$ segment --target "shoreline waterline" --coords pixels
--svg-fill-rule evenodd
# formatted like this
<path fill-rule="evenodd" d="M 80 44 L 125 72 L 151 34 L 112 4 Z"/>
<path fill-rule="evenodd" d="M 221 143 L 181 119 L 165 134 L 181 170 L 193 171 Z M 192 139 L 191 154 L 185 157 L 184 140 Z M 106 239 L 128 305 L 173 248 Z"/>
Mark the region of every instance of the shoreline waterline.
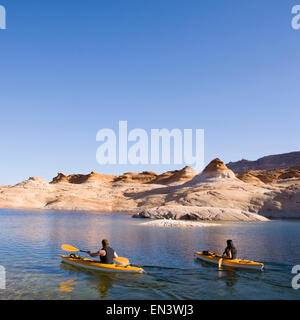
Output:
<path fill-rule="evenodd" d="M 1 207 L 0 212 L 5 210 L 9 210 L 15 212 L 35 212 L 40 213 L 44 212 L 45 213 L 49 212 L 64 213 L 84 213 L 96 215 L 109 214 L 118 214 L 131 217 L 137 220 L 143 221 L 148 221 L 165 220 L 181 222 L 209 223 L 216 222 L 229 222 L 233 223 L 246 222 L 244 223 L 253 222 L 266 222 L 268 221 L 245 221 L 239 220 L 241 221 L 233 220 L 204 220 L 176 219 L 154 218 L 148 217 L 150 218 L 138 217 L 134 216 L 142 210 L 131 211 L 111 210 L 113 211 L 105 210 L 101 211 L 95 210 L 78 210 L 64 209 L 58 210 L 60 209 L 36 208 L 28 208 L 30 207 L 21 208 Z M 256 214 L 266 218 L 270 221 L 300 221 L 300 217 L 298 218 L 293 215 L 285 218 L 280 216 L 270 217 L 264 215 L 260 213 Z"/>

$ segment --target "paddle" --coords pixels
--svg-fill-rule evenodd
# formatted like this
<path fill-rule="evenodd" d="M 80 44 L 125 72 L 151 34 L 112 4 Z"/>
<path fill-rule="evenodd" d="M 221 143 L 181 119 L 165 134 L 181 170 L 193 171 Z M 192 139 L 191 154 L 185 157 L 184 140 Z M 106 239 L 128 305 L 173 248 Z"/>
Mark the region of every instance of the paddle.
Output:
<path fill-rule="evenodd" d="M 218 266 L 219 264 L 219 270 L 222 270 L 222 266 L 223 258 L 221 258 L 220 257 L 219 262 Z"/>
<path fill-rule="evenodd" d="M 67 244 L 63 244 L 61 247 L 62 250 L 70 252 L 78 252 L 89 253 L 89 251 L 85 250 L 81 250 L 73 246 Z M 128 259 L 124 257 L 117 257 L 119 258 L 114 258 L 115 261 L 120 264 L 124 265 L 128 265 L 130 264 Z"/>
<path fill-rule="evenodd" d="M 70 252 L 82 252 L 87 253 L 89 252 L 85 250 L 81 250 L 70 245 L 64 244 L 61 246 L 62 250 Z"/>

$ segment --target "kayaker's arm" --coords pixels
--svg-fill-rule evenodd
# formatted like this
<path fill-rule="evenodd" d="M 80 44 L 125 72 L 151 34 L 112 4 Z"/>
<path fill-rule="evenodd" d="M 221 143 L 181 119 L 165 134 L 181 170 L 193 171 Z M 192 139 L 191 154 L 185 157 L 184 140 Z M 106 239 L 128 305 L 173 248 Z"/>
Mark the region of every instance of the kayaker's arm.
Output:
<path fill-rule="evenodd" d="M 232 254 L 231 249 L 226 248 L 224 252 L 223 253 L 222 258 L 225 258 L 232 259 Z"/>
<path fill-rule="evenodd" d="M 89 250 L 88 254 L 92 257 L 106 256 L 106 251 L 104 250 L 99 250 L 99 251 L 95 253 L 91 253 Z M 114 252 L 114 258 L 118 258 L 118 256 L 116 252 Z"/>
<path fill-rule="evenodd" d="M 92 257 L 96 257 L 100 256 L 100 251 L 99 251 L 95 253 L 93 253 L 89 251 L 88 254 Z"/>
<path fill-rule="evenodd" d="M 106 256 L 106 251 L 104 250 L 99 250 L 98 252 L 94 253 L 88 252 L 88 254 L 92 257 Z"/>

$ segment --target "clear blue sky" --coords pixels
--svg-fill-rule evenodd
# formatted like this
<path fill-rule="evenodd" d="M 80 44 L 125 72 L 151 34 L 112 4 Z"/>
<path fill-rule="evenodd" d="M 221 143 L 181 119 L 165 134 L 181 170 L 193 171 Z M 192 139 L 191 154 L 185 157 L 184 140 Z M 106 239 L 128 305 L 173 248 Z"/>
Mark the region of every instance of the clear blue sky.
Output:
<path fill-rule="evenodd" d="M 134 167 L 127 166 L 101 167 L 96 161 L 96 150 L 99 145 L 95 139 L 97 131 L 102 128 L 117 128 L 118 120 L 128 120 L 129 128 L 204 128 L 206 132 L 205 163 L 218 156 L 226 162 L 238 160 L 242 158 L 253 159 L 266 155 L 300 150 L 300 133 L 299 129 L 300 109 L 299 89 L 300 49 L 300 31 L 291 29 L 292 7 L 300 1 L 274 0 L 93 0 L 78 1 L 62 0 L 0 0 L 7 10 L 7 31 L 0 30 L 0 185 L 13 184 L 32 176 L 41 176 L 49 180 L 59 171 L 67 173 L 87 173 L 93 170 L 106 173 L 118 173 L 128 171 L 153 170 L 159 172 L 175 167 L 156 166 Z"/>

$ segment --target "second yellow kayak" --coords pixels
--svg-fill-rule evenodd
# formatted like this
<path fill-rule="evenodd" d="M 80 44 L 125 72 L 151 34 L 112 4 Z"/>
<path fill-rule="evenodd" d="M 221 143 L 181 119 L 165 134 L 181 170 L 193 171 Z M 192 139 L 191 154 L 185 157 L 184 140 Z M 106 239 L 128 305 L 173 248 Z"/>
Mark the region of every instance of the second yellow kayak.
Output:
<path fill-rule="evenodd" d="M 224 266 L 238 268 L 243 268 L 257 270 L 263 270 L 264 268 L 264 264 L 262 263 L 252 261 L 248 260 L 236 259 L 223 259 L 222 261 L 222 265 Z M 222 257 L 211 252 L 195 252 L 195 259 L 211 263 L 218 265 L 219 261 Z"/>

